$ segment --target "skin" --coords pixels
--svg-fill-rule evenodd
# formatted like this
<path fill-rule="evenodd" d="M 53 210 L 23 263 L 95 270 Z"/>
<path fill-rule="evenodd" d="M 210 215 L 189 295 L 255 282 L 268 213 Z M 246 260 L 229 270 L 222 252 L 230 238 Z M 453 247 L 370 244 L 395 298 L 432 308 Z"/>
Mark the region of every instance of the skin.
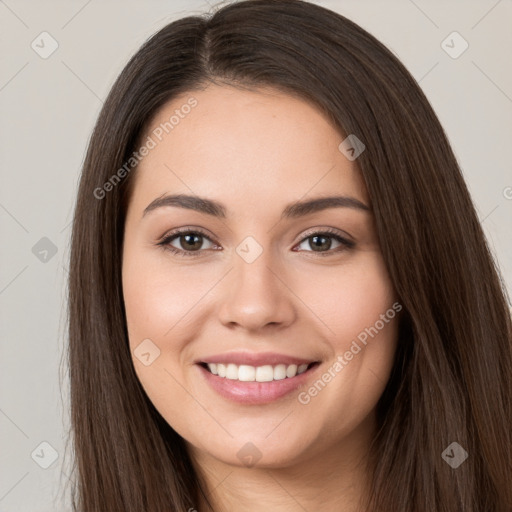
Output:
<path fill-rule="evenodd" d="M 315 374 L 319 378 L 351 345 L 358 335 L 377 321 L 397 299 L 380 251 L 373 213 L 346 207 L 331 208 L 294 219 L 279 220 L 285 206 L 296 201 L 339 194 L 354 197 L 370 207 L 370 201 L 356 161 L 349 161 L 337 148 L 344 137 L 314 105 L 273 89 L 242 90 L 229 86 L 210 85 L 205 89 L 175 98 L 159 111 L 149 127 L 148 135 L 193 96 L 199 104 L 140 161 L 127 213 L 123 250 L 122 278 L 131 352 L 144 340 L 150 338 L 161 354 L 147 367 L 133 355 L 134 370 L 153 404 L 172 427 L 184 438 L 191 457 L 209 492 L 209 500 L 221 510 L 272 511 L 334 510 L 355 511 L 369 479 L 364 464 L 376 428 L 375 407 L 389 377 L 396 348 L 398 316 L 388 322 L 308 404 L 299 403 L 296 391 L 267 405 L 241 405 L 219 396 L 205 381 L 194 360 L 242 348 L 254 352 L 276 351 L 322 362 Z M 159 207 L 143 216 L 144 209 L 163 193 L 197 195 L 221 202 L 228 211 L 225 219 L 174 206 Z M 200 256 L 176 256 L 157 243 L 168 233 L 180 227 L 202 228 L 210 236 L 196 242 Z M 315 253 L 310 237 L 328 227 L 355 242 L 355 247 L 339 251 L 341 244 L 331 237 L 331 247 Z M 235 250 L 248 235 L 254 238 L 264 251 L 253 263 L 247 263 Z M 248 468 L 236 453 L 250 441 L 262 455 L 255 465 Z M 179 236 L 168 244 L 183 250 L 191 247 Z M 202 500 L 194 508 L 200 512 L 208 509 Z"/>

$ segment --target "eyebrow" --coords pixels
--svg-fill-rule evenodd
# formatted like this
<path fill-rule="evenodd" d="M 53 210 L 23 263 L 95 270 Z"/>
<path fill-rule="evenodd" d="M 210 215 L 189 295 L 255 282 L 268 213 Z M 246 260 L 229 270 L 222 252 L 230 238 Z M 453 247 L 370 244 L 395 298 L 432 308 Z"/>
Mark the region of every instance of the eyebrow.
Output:
<path fill-rule="evenodd" d="M 341 207 L 350 208 L 365 212 L 370 212 L 371 208 L 356 198 L 348 196 L 329 196 L 291 203 L 285 207 L 281 215 L 281 219 L 289 219 L 298 218 L 303 216 L 330 208 Z M 194 210 L 212 216 L 225 219 L 227 215 L 227 211 L 224 205 L 214 200 L 201 197 L 182 194 L 174 195 L 168 195 L 164 194 L 151 202 L 144 210 L 142 217 L 146 216 L 150 212 L 162 207 L 177 207 Z"/>

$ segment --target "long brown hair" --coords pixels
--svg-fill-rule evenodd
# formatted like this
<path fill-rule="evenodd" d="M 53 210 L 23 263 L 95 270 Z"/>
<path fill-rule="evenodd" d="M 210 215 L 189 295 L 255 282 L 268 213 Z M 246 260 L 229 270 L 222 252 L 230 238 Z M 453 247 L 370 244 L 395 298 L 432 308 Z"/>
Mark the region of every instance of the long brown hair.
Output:
<path fill-rule="evenodd" d="M 131 512 L 184 511 L 197 506 L 202 487 L 181 437 L 169 426 L 149 400 L 136 376 L 129 349 L 121 279 L 123 232 L 126 208 L 136 168 L 125 167 L 144 134 L 144 129 L 160 107 L 179 94 L 196 90 L 211 82 L 251 88 L 270 86 L 313 102 L 339 129 L 341 135 L 355 134 L 367 148 L 356 160 L 370 195 L 383 257 L 404 311 L 393 373 L 378 404 L 379 429 L 372 445 L 371 493 L 364 510 L 431 512 L 510 512 L 512 508 L 512 328 L 505 287 L 489 250 L 474 207 L 446 135 L 421 89 L 397 58 L 376 39 L 351 21 L 325 8 L 298 0 L 248 0 L 227 5 L 212 15 L 187 17 L 171 23 L 150 38 L 127 64 L 111 90 L 95 126 L 82 171 L 73 223 L 69 285 L 69 369 L 74 468 L 73 507 L 80 512 Z M 468 453 L 468 457 L 456 470 L 443 459 L 442 452 L 455 441 Z M 125 165 L 122 179 L 111 179 Z"/>

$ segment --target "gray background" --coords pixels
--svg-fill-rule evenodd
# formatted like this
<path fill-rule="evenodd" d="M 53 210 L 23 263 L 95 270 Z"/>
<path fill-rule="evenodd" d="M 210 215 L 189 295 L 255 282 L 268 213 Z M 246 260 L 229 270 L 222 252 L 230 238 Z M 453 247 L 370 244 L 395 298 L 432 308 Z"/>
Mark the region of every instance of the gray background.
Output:
<path fill-rule="evenodd" d="M 127 60 L 147 38 L 165 24 L 184 15 L 202 13 L 211 8 L 204 0 L 192 1 L 44 1 L 0 0 L 0 164 L 1 168 L 0 219 L 2 250 L 0 273 L 1 348 L 0 393 L 0 512 L 70 510 L 65 484 L 69 470 L 69 452 L 64 456 L 68 422 L 67 379 L 61 360 L 66 340 L 65 323 L 67 263 L 71 220 L 80 168 L 89 136 L 106 94 Z M 512 75 L 510 67 L 512 0 L 446 1 L 407 0 L 383 1 L 330 0 L 314 2 L 344 14 L 369 31 L 395 52 L 415 77 L 430 100 L 451 141 L 478 210 L 484 228 L 502 270 L 508 289 L 512 291 L 512 169 L 510 152 L 512 139 Z M 58 49 L 45 60 L 31 48 L 32 41 L 48 50 L 51 40 L 38 37 L 45 30 L 58 42 Z M 455 30 L 470 46 L 457 58 L 450 57 L 462 49 L 463 41 L 452 36 L 443 42 Z"/>

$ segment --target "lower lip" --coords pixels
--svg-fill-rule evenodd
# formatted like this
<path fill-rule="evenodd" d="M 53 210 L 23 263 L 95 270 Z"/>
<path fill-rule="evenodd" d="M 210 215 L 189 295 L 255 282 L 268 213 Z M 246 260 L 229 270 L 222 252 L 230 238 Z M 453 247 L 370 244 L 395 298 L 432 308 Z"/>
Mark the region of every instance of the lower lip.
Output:
<path fill-rule="evenodd" d="M 303 385 L 315 372 L 319 365 L 317 363 L 303 373 L 291 378 L 266 382 L 246 382 L 230 379 L 213 374 L 201 365 L 198 366 L 208 383 L 217 393 L 226 398 L 235 402 L 245 404 L 256 405 L 270 403 L 279 399 L 287 395 Z"/>

